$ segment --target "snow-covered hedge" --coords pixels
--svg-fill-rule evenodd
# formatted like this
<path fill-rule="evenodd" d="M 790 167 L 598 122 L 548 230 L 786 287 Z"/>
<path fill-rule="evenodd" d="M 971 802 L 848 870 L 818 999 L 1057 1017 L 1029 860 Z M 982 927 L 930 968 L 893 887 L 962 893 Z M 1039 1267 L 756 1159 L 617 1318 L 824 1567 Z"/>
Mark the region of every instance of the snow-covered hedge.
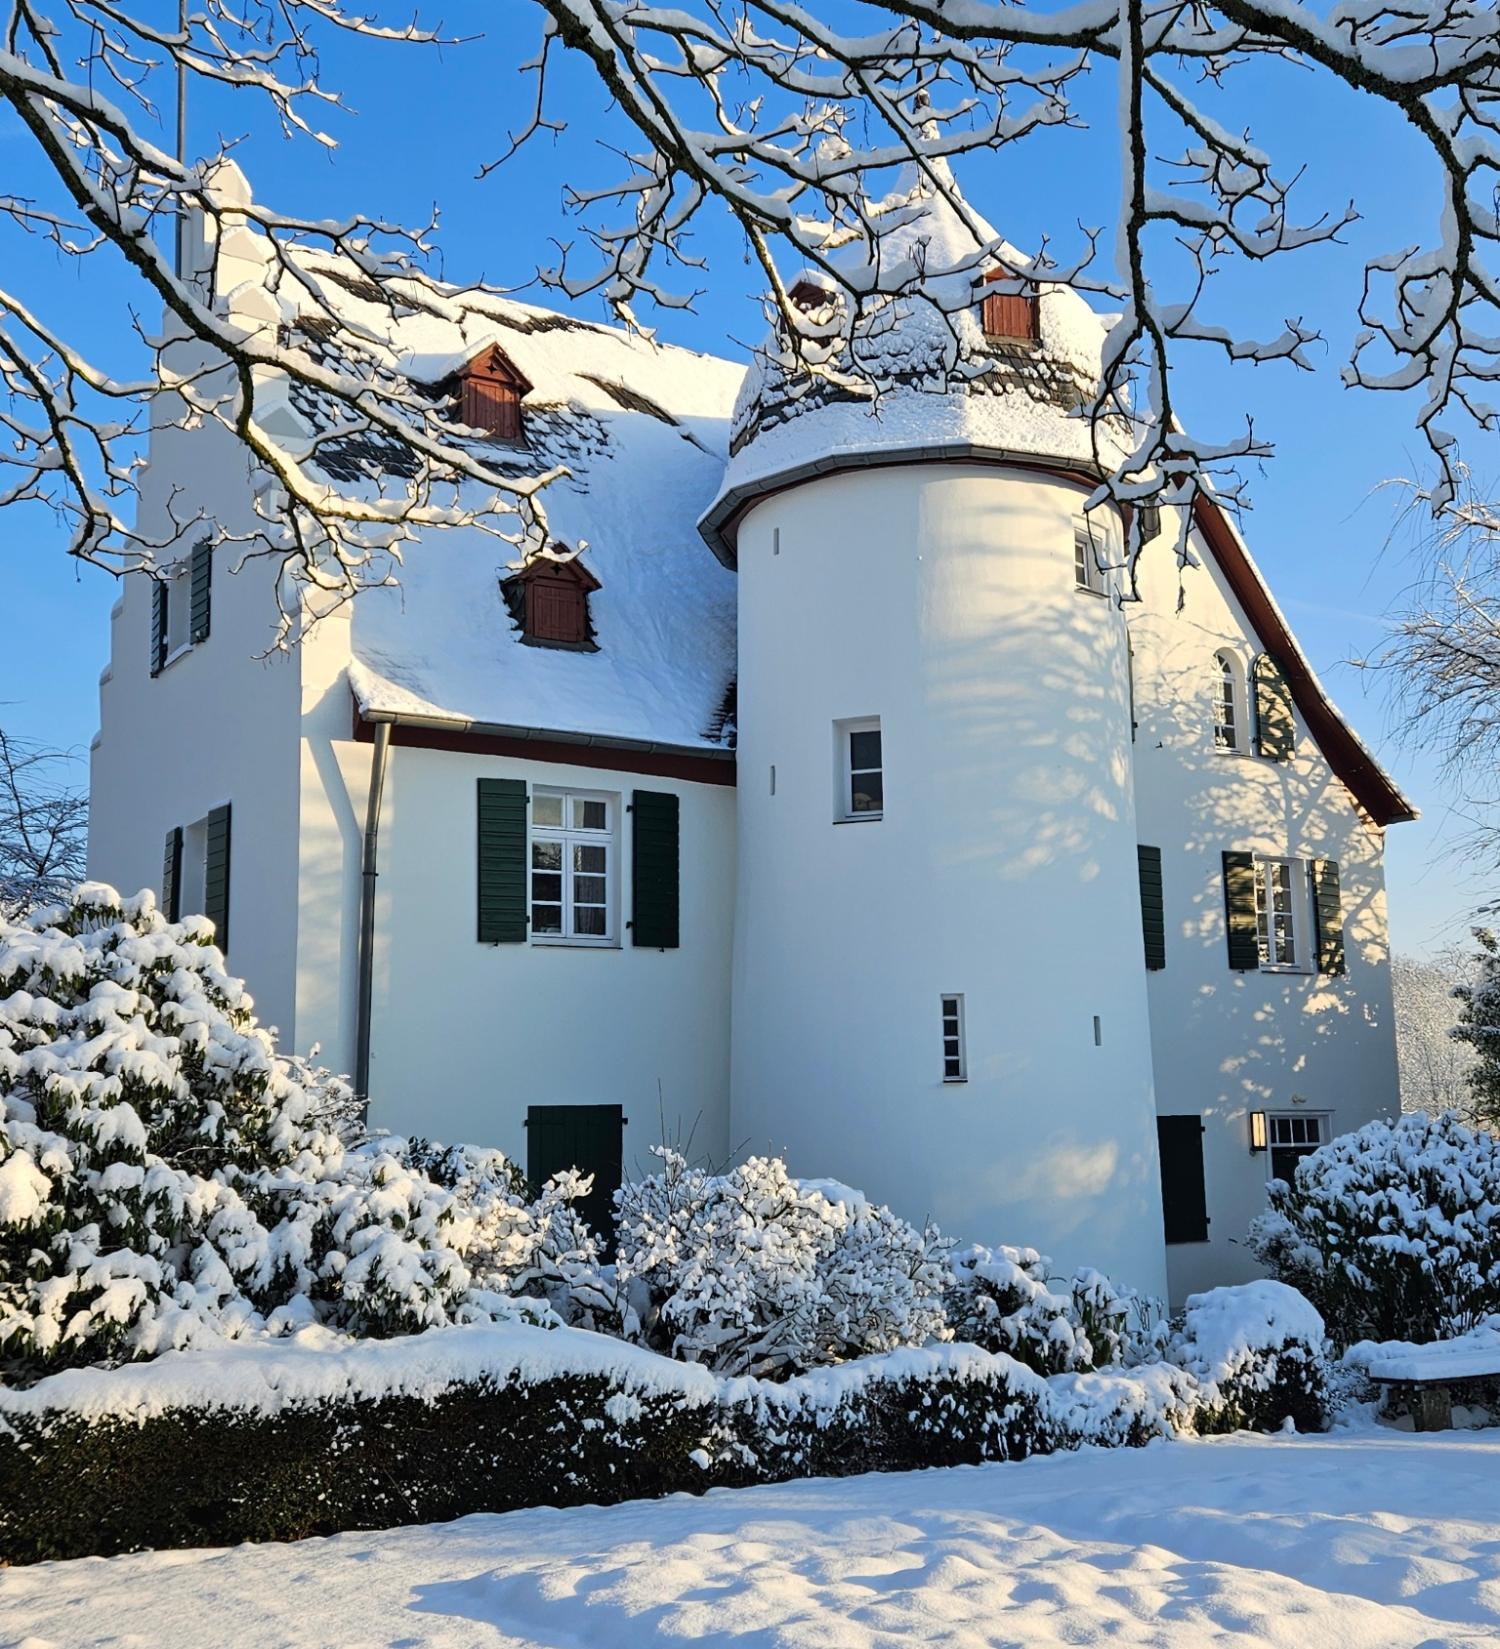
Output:
<path fill-rule="evenodd" d="M 1500 1308 L 1500 1140 L 1464 1127 L 1451 1112 L 1435 1117 L 1416 1112 L 1341 1136 L 1298 1163 L 1294 1183 L 1272 1182 L 1269 1209 L 1251 1224 L 1250 1247 L 1273 1274 L 1315 1304 L 1336 1344 L 1344 1347 L 1361 1340 L 1434 1340 L 1459 1334 Z"/>
<path fill-rule="evenodd" d="M 275 1049 L 240 982 L 227 974 L 204 921 L 166 922 L 148 892 L 128 900 L 103 885 L 85 884 L 68 904 L 0 925 L 0 1379 L 26 1380 L 50 1368 L 147 1356 L 206 1339 L 322 1321 L 361 1335 L 385 1335 L 515 1313 L 514 1293 L 543 1294 L 580 1245 L 566 1207 L 577 1187 L 558 1183 L 528 1206 L 498 1152 L 464 1162 L 458 1176 L 401 1140 L 350 1149 L 340 1131 L 352 1108 L 346 1085 Z"/>
<path fill-rule="evenodd" d="M 386 1341 L 354 1340 L 315 1325 L 278 1339 L 263 1334 L 114 1369 L 66 1369 L 23 1390 L 0 1388 L 0 1564 L 156 1547 L 290 1538 L 540 1504 L 599 1502 L 807 1476 L 1012 1459 L 1091 1443 L 1114 1447 L 1243 1423 L 1267 1429 L 1319 1423 L 1288 1371 L 1287 1352 L 1314 1324 L 1282 1299 L 1234 1289 L 1196 1299 L 1185 1344 L 1199 1371 L 1166 1363 L 1042 1378 L 1009 1356 L 958 1343 L 899 1349 L 780 1381 L 727 1377 L 594 1333 L 515 1322 L 442 1328 Z"/>

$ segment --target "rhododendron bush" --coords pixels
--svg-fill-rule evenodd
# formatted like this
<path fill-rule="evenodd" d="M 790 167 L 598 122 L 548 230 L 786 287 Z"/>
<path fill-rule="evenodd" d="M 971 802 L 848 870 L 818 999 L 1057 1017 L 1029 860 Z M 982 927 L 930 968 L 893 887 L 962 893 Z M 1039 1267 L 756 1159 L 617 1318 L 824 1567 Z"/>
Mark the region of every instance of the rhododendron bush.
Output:
<path fill-rule="evenodd" d="M 1272 1181 L 1269 1209 L 1250 1225 L 1250 1248 L 1275 1276 L 1299 1290 L 1321 1312 L 1331 1338 L 1344 1347 L 1362 1340 L 1430 1341 L 1462 1333 L 1500 1308 L 1500 1143 L 1492 1134 L 1470 1131 L 1451 1112 L 1435 1117 L 1416 1112 L 1339 1137 L 1298 1163 L 1293 1182 Z"/>
<path fill-rule="evenodd" d="M 168 923 L 147 892 L 129 900 L 100 884 L 84 884 L 68 904 L 0 925 L 0 1370 L 15 1380 L 58 1366 L 144 1356 L 200 1338 L 321 1321 L 357 1334 L 382 1335 L 515 1312 L 510 1292 L 542 1293 L 585 1238 L 568 1219 L 573 1181 L 549 1185 L 539 1203 L 529 1204 L 501 1153 L 469 1153 L 455 1174 L 418 1143 L 379 1139 L 355 1148 L 345 1141 L 352 1099 L 345 1084 L 296 1058 L 278 1054 L 199 918 Z"/>

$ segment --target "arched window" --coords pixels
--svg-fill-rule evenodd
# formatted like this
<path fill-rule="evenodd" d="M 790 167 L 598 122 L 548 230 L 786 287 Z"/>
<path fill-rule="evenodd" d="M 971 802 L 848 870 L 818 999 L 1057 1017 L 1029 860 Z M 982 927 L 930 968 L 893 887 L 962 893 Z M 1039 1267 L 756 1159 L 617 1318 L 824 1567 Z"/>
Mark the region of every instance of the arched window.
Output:
<path fill-rule="evenodd" d="M 1235 654 L 1228 650 L 1220 650 L 1215 656 L 1212 680 L 1213 735 L 1215 748 L 1224 752 L 1237 753 L 1245 751 L 1248 728 L 1243 667 Z"/>

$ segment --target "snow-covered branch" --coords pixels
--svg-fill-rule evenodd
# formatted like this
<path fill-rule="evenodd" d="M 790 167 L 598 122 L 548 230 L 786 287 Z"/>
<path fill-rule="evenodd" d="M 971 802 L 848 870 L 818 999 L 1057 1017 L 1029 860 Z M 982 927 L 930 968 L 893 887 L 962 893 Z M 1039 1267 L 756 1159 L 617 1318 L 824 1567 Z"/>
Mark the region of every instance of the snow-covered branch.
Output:
<path fill-rule="evenodd" d="M 1305 157 L 1281 165 L 1215 111 L 1242 64 L 1269 56 L 1312 69 L 1328 95 L 1351 87 L 1397 108 L 1441 165 L 1445 195 L 1427 230 L 1432 240 L 1370 262 L 1365 291 L 1348 294 L 1361 326 L 1343 374 L 1368 389 L 1426 388 L 1419 424 L 1444 472 L 1431 501 L 1445 508 L 1454 497 L 1455 426 L 1496 427 L 1485 393 L 1500 371 L 1495 179 L 1500 169 L 1500 46 L 1491 7 L 1468 0 L 1347 0 L 1321 12 L 1287 0 L 1218 0 L 1207 6 L 1104 0 L 1028 8 L 983 0 L 874 0 L 858 9 L 864 32 L 844 32 L 799 0 L 534 0 L 546 15 L 531 132 L 562 123 L 543 95 L 546 65 L 558 44 L 588 60 L 638 138 L 614 187 L 573 194 L 592 257 L 572 252 L 543 276 L 569 295 L 600 291 L 626 321 L 641 295 L 664 305 L 691 303 L 699 266 L 687 245 L 694 219 L 711 200 L 729 207 L 762 267 L 788 346 L 814 374 L 857 371 L 850 344 L 872 312 L 921 283 L 928 301 L 956 306 L 973 300 L 959 276 L 1001 259 L 1019 279 L 1069 285 L 1118 310 L 1093 403 L 1098 468 L 1117 498 L 1189 497 L 1207 471 L 1270 450 L 1252 431 L 1199 430 L 1178 415 L 1170 372 L 1185 345 L 1207 346 L 1235 361 L 1285 362 L 1310 371 L 1317 330 L 1303 317 L 1286 317 L 1263 338 L 1211 311 L 1212 276 L 1236 259 L 1257 263 L 1337 239 L 1356 214 L 1348 201 L 1302 215 L 1292 208 Z M 1027 257 L 979 232 L 963 266 L 915 268 L 880 258 L 882 173 L 904 162 L 965 215 L 947 160 L 1016 144 L 1043 127 L 1083 124 L 1074 96 L 1079 75 L 1095 69 L 1116 80 L 1120 186 L 1115 241 L 1086 230 L 1073 257 L 1039 246 Z M 790 288 L 809 269 L 846 297 L 835 309 L 792 303 Z"/>
<path fill-rule="evenodd" d="M 285 131 L 325 144 L 317 112 L 338 101 L 314 78 L 316 34 L 344 32 L 420 46 L 438 38 L 415 25 L 391 28 L 328 0 L 288 0 L 262 13 L 210 0 L 179 31 L 113 0 L 68 0 L 43 12 L 36 0 L 12 0 L 0 53 L 0 102 L 28 134 L 54 193 L 50 200 L 0 194 L 0 236 L 43 236 L 62 257 L 84 263 L 121 256 L 141 285 L 132 308 L 162 322 L 137 328 L 135 375 L 122 379 L 0 274 L 0 504 L 42 503 L 67 520 L 72 554 L 114 570 L 155 569 L 179 553 L 184 540 L 234 543 L 283 558 L 282 636 L 294 634 L 306 585 L 335 600 L 390 577 L 404 543 L 426 528 L 470 524 L 531 548 L 546 541 L 540 494 L 552 474 L 516 476 L 489 444 L 467 439 L 448 400 L 403 373 L 388 347 L 390 328 L 349 318 L 351 284 L 393 323 L 422 304 L 452 307 L 423 271 L 432 233 L 361 216 L 339 221 L 292 218 L 255 201 L 225 149 L 192 163 L 167 152 L 147 134 L 159 120 L 154 95 L 175 73 L 261 96 Z M 146 430 L 214 424 L 229 432 L 247 457 L 253 517 L 232 524 L 170 502 L 164 514 L 136 510 Z M 332 449 L 366 454 L 355 480 L 337 483 L 319 462 Z M 232 302 L 234 283 L 259 288 L 246 303 Z"/>

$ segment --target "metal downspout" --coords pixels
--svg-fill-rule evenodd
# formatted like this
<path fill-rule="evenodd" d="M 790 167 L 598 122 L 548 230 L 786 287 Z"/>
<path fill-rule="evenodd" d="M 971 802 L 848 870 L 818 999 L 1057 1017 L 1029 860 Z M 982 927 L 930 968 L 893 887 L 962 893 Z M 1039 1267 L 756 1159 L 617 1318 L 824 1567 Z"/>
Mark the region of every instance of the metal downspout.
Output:
<path fill-rule="evenodd" d="M 382 800 L 391 731 L 390 720 L 375 723 L 370 780 L 363 846 L 358 959 L 358 985 L 355 1072 L 355 1086 L 363 1120 L 368 1120 L 371 1039 L 378 839 Z"/>

